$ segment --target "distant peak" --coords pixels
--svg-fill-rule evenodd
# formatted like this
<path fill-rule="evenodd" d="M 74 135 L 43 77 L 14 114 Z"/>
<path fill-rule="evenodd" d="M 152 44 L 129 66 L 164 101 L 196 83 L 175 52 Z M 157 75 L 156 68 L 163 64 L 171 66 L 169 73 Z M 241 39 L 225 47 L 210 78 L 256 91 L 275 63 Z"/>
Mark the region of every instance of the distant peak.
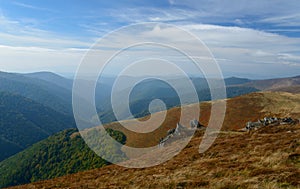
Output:
<path fill-rule="evenodd" d="M 64 78 L 64 77 L 56 73 L 51 72 L 47 71 L 39 71 L 41 72 L 36 72 L 24 74 L 26 76 L 48 76 L 49 78 L 49 76 L 53 77 L 57 77 Z"/>
<path fill-rule="evenodd" d="M 229 77 L 225 79 L 237 79 L 250 80 L 247 78 L 239 77 L 233 76 Z"/>

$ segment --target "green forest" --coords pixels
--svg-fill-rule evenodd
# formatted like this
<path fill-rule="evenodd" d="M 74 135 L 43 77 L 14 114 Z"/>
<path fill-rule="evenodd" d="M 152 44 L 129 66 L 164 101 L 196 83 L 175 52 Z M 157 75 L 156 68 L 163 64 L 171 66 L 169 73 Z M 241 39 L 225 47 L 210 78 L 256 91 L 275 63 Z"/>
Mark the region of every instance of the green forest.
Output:
<path fill-rule="evenodd" d="M 0 187 L 4 187 L 28 183 L 40 180 L 48 179 L 82 171 L 101 167 L 110 163 L 101 158 L 92 151 L 86 144 L 76 129 L 70 129 L 61 132 L 33 145 L 27 149 L 1 162 L 0 163 L 0 173 L 1 177 L 0 182 Z M 125 144 L 126 140 L 126 136 L 122 133 L 111 129 L 107 129 L 109 134 L 120 143 Z M 98 148 L 109 148 L 120 151 L 114 146 L 105 146 L 103 145 Z M 125 155 L 121 158 L 126 159 Z"/>

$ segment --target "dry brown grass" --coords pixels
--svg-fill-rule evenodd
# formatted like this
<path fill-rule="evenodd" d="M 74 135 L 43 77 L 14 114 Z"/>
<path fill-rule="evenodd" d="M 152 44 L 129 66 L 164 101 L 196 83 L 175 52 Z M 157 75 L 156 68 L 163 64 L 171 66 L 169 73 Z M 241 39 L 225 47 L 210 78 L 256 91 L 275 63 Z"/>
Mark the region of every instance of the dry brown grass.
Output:
<path fill-rule="evenodd" d="M 251 83 L 244 84 L 244 86 L 254 87 L 261 90 L 266 90 L 281 91 L 292 92 L 296 92 L 300 90 L 298 89 L 295 90 L 295 86 L 296 87 L 300 85 L 300 77 L 298 76 L 299 77 L 287 78 L 270 79 L 266 80 L 258 80 L 250 82 Z"/>
<path fill-rule="evenodd" d="M 253 93 L 248 95 L 227 100 L 227 111 L 223 127 L 217 139 L 208 151 L 202 154 L 197 153 L 203 135 L 203 131 L 198 131 L 188 145 L 179 154 L 169 161 L 155 167 L 140 169 L 131 169 L 113 165 L 107 166 L 99 169 L 83 172 L 54 179 L 16 187 L 14 188 L 220 188 L 218 189 L 227 188 L 271 188 L 300 188 L 300 125 L 265 127 L 253 132 L 237 132 L 236 130 L 242 128 L 247 121 L 254 121 L 267 115 L 272 115 L 274 105 L 270 106 L 270 109 L 266 108 L 269 103 L 291 103 L 300 98 L 299 94 L 292 97 L 286 94 Z M 168 111 L 171 116 L 164 122 L 164 127 L 156 131 L 159 137 L 178 122 L 179 108 L 175 108 Z M 134 142 L 155 144 L 156 141 L 124 131 L 129 137 L 128 144 L 135 146 Z M 210 116 L 210 103 L 206 102 L 201 104 L 201 115 L 200 119 L 202 123 L 207 124 Z M 275 115 L 280 116 L 291 115 L 300 117 L 298 112 L 294 112 L 295 108 L 291 108 L 289 112 L 277 113 Z M 115 123 L 109 126 L 119 130 Z M 282 108 L 278 105 L 276 110 Z M 286 110 L 286 106 L 282 107 Z"/>
<path fill-rule="evenodd" d="M 226 100 L 227 105 L 225 119 L 221 130 L 237 130 L 243 128 L 248 121 L 256 121 L 265 116 L 276 116 L 283 117 L 287 116 L 300 117 L 300 94 L 292 94 L 284 92 L 260 92 L 241 96 Z M 176 127 L 176 125 L 179 121 L 181 108 L 173 108 L 168 110 L 166 114 L 166 118 L 159 128 L 158 128 L 152 132 L 143 134 L 134 132 L 123 127 L 117 122 L 106 125 L 106 126 L 124 133 L 127 137 L 127 141 L 126 145 L 134 147 L 149 147 L 158 144 L 160 138 L 165 137 L 168 130 Z M 207 125 L 210 119 L 211 111 L 211 102 L 202 102 L 204 103 L 189 105 L 186 109 L 191 115 L 187 121 L 186 126 L 189 120 L 193 119 L 194 110 L 199 106 L 200 108 L 200 115 L 199 119 L 202 124 Z M 161 117 L 165 112 L 159 112 L 151 116 L 157 117 Z M 124 121 L 127 125 L 131 125 L 131 120 Z M 138 127 L 134 122 L 133 127 Z M 154 126 L 159 125 L 154 122 L 153 121 Z M 146 120 L 150 117 L 147 117 L 142 120 Z"/>
<path fill-rule="evenodd" d="M 278 88 L 272 89 L 270 91 L 286 92 L 293 93 L 300 93 L 300 85 L 296 85 L 287 87 L 286 86 Z"/>
<path fill-rule="evenodd" d="M 198 154 L 198 146 L 202 138 L 203 133 L 197 133 L 188 146 L 178 155 L 169 161 L 161 165 L 149 168 L 139 169 L 132 169 L 111 165 L 103 168 L 75 174 L 55 179 L 17 187 L 14 188 L 295 188 L 300 187 L 300 125 L 287 126 L 266 127 L 251 133 L 222 132 L 211 148 L 203 154 Z"/>

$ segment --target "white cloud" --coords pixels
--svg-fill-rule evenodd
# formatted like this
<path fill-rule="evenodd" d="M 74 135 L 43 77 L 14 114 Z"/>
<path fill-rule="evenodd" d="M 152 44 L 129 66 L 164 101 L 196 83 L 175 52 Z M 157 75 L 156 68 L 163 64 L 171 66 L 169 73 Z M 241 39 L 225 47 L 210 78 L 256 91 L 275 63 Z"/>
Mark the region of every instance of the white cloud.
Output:
<path fill-rule="evenodd" d="M 191 24 L 189 25 L 182 25 L 181 27 L 196 36 L 206 44 L 216 58 L 218 62 L 223 69 L 225 73 L 238 76 L 244 75 L 249 76 L 249 72 L 262 77 L 298 75 L 300 70 L 294 69 L 299 67 L 300 42 L 300 38 L 292 38 L 285 36 L 247 28 L 218 26 L 216 25 Z M 128 43 L 132 44 L 144 41 L 155 41 L 163 44 L 169 41 L 179 44 L 182 49 L 188 49 L 192 52 L 195 52 L 197 48 L 193 42 L 184 37 L 183 32 L 179 31 L 174 28 L 161 25 L 151 26 L 128 31 L 117 34 L 114 38 L 104 41 L 100 49 L 105 50 L 104 46 L 110 51 L 119 47 L 123 44 Z M 150 48 L 145 47 L 128 54 L 128 57 L 122 57 L 122 65 L 131 60 L 129 56 L 136 56 L 138 54 L 147 58 L 155 57 L 161 53 L 163 49 L 154 47 Z M 164 50 L 164 55 L 181 64 L 185 59 L 179 58 L 170 51 Z M 199 57 L 204 61 L 206 56 L 197 51 Z"/>
<path fill-rule="evenodd" d="M 47 70 L 58 72 L 75 72 L 76 69 L 86 51 L 92 44 L 92 40 L 74 39 L 69 38 L 47 31 L 41 30 L 37 28 L 25 25 L 20 21 L 9 19 L 2 14 L 0 14 L 0 58 L 0 70 L 16 72 L 29 72 Z"/>
<path fill-rule="evenodd" d="M 240 68 L 232 67 L 232 70 L 236 69 L 236 72 L 243 71 L 243 66 L 246 66 L 245 73 L 249 67 L 258 64 L 264 67 L 268 64 L 269 66 L 268 70 L 272 70 L 275 74 L 283 70 L 277 69 L 287 62 L 291 62 L 294 64 L 288 64 L 289 66 L 285 67 L 284 70 L 288 70 L 292 73 L 297 73 L 292 66 L 299 65 L 300 61 L 299 56 L 295 55 L 300 53 L 300 38 L 290 38 L 288 37 L 250 29 L 234 27 L 226 27 L 206 25 L 190 25 L 185 27 L 194 33 L 207 44 L 217 58 L 227 59 L 241 66 Z M 263 73 L 263 71 L 253 66 L 253 71 L 258 71 Z M 222 66 L 222 62 L 220 62 L 221 66 Z"/>
<path fill-rule="evenodd" d="M 31 5 L 32 4 L 23 3 L 15 1 L 14 1 L 11 3 L 17 6 L 30 9 L 42 11 L 46 11 L 55 12 L 55 10 L 45 8 Z"/>
<path fill-rule="evenodd" d="M 131 23 L 150 21 L 181 23 L 204 23 L 217 24 L 228 23 L 245 26 L 247 25 L 266 24 L 276 27 L 284 26 L 300 26 L 300 16 L 299 12 L 300 8 L 300 3 L 296 0 L 291 0 L 287 1 L 277 0 L 270 1 L 266 0 L 255 0 L 251 1 L 245 0 L 233 0 L 229 1 L 219 0 L 184 0 L 186 1 L 178 0 L 169 0 L 170 7 L 157 8 L 149 7 L 125 8 L 116 10 L 112 9 L 107 12 L 112 17 L 119 21 L 125 21 Z"/>
<path fill-rule="evenodd" d="M 285 27 L 290 26 L 294 27 L 296 26 L 300 26 L 300 14 L 298 13 L 293 13 L 292 11 L 292 13 L 285 15 L 276 16 L 270 17 L 263 19 L 260 20 L 260 22 L 276 24 L 274 25 L 278 26 L 283 26 Z"/>
<path fill-rule="evenodd" d="M 283 2 L 275 1 L 271 3 L 264 1 L 239 1 L 238 6 L 233 2 L 231 3 L 214 0 L 209 3 L 205 1 L 179 1 L 173 0 L 169 2 L 174 7 L 169 9 L 155 8 L 130 8 L 119 10 L 105 10 L 114 18 L 113 22 L 127 22 L 132 23 L 149 21 L 153 21 L 175 23 L 188 31 L 192 32 L 200 39 L 205 42 L 217 59 L 221 66 L 225 71 L 248 73 L 250 68 L 255 72 L 263 75 L 265 70 L 271 70 L 276 74 L 284 70 L 290 73 L 297 73 L 295 66 L 299 66 L 300 42 L 300 38 L 291 38 L 289 37 L 248 28 L 236 27 L 228 27 L 210 24 L 201 24 L 201 22 L 214 22 L 231 20 L 240 26 L 249 21 L 241 17 L 241 15 L 259 16 L 256 21 L 262 23 L 269 23 L 281 25 L 288 23 L 298 25 L 296 22 L 300 23 L 299 14 L 295 12 L 299 5 L 294 5 L 294 1 L 288 2 L 290 8 L 289 12 Z M 23 70 L 30 69 L 34 70 L 43 69 L 68 71 L 68 69 L 74 71 L 86 50 L 94 42 L 92 38 L 85 38 L 73 39 L 34 27 L 38 25 L 38 21 L 23 18 L 18 20 L 9 19 L 0 13 L 0 45 L 1 52 L 0 69 L 7 70 Z M 114 50 L 116 44 L 126 41 L 138 41 L 142 39 L 159 39 L 162 43 L 166 40 L 173 40 L 193 50 L 193 45 L 181 37 L 181 33 L 172 28 L 164 27 L 157 27 L 155 28 L 149 28 L 145 31 L 130 31 L 117 37 L 114 41 L 109 41 L 103 50 Z M 99 31 L 99 28 L 106 28 L 112 26 L 107 23 L 101 22 L 87 25 L 80 26 L 97 36 L 102 35 L 108 30 Z M 145 56 L 156 53 L 154 48 L 153 50 L 145 49 Z M 40 7 L 30 7 L 31 5 L 24 4 L 19 6 L 33 9 L 37 9 Z M 184 6 L 190 7 L 188 9 L 179 7 Z"/>
<path fill-rule="evenodd" d="M 15 46 L 34 46 L 48 48 L 59 49 L 71 47 L 77 47 L 88 48 L 93 42 L 89 39 L 85 39 L 85 41 L 76 39 L 72 39 L 58 34 L 47 31 L 34 27 L 29 26 L 16 20 L 12 20 L 0 14 L 0 36 L 1 40 L 0 45 Z"/>
<path fill-rule="evenodd" d="M 60 73 L 67 72 L 72 72 L 74 73 L 82 58 L 86 51 L 82 49 L 69 49 L 59 50 L 49 49 L 37 47 L 18 47 L 6 46 L 0 45 L 0 58 L 1 56 L 0 65 L 0 70 L 4 71 L 23 72 L 31 72 L 44 70 L 48 70 Z"/>
<path fill-rule="evenodd" d="M 147 22 L 188 22 L 188 20 L 192 21 L 196 18 L 204 14 L 202 11 L 191 9 L 173 8 L 167 9 L 163 8 L 143 7 L 140 7 L 136 8 L 126 8 L 119 10 L 112 9 L 108 11 L 107 11 L 109 15 L 118 21 L 126 22 L 130 23 Z"/>

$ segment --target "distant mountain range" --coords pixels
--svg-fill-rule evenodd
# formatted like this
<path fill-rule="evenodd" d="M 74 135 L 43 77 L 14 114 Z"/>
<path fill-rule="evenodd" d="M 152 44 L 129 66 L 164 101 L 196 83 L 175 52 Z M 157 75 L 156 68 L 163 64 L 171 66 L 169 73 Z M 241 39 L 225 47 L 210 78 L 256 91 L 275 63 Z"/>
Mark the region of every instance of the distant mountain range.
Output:
<path fill-rule="evenodd" d="M 68 115 L 72 115 L 72 104 L 71 106 L 72 100 L 72 96 L 71 91 L 67 89 L 60 86 L 52 82 L 50 82 L 45 79 L 33 78 L 32 75 L 27 75 L 10 73 L 0 72 L 0 91 L 8 92 L 22 96 L 33 100 L 39 103 L 49 107 L 58 112 Z M 61 77 L 58 83 L 62 83 L 68 80 Z M 49 73 L 45 73 L 45 78 L 48 78 Z"/>
<path fill-rule="evenodd" d="M 71 79 L 68 79 L 54 73 L 50 72 L 37 72 L 33 73 L 23 74 L 24 76 L 41 80 L 45 81 L 63 88 L 68 90 L 72 90 L 73 82 Z"/>
<path fill-rule="evenodd" d="M 211 93 L 208 84 L 207 80 L 203 78 L 190 78 L 195 87 L 198 97 L 198 99 L 192 100 L 193 99 L 188 97 L 191 96 L 191 89 L 187 88 L 187 87 L 181 78 L 173 78 L 171 79 L 167 78 L 168 80 L 172 80 L 172 82 L 176 82 L 179 88 L 175 90 L 165 81 L 154 79 L 150 79 L 144 80 L 135 86 L 131 92 L 129 92 L 130 88 L 126 88 L 118 92 L 117 99 L 121 99 L 126 95 L 123 95 L 130 93 L 129 100 L 130 104 L 130 109 L 133 116 L 137 118 L 145 116 L 149 114 L 148 106 L 151 101 L 155 99 L 161 99 L 165 104 L 167 109 L 173 107 L 178 106 L 182 103 L 186 104 L 195 103 L 201 101 L 207 101 L 211 100 Z M 225 79 L 226 89 L 228 98 L 245 94 L 252 92 L 259 91 L 259 90 L 253 87 L 249 86 L 244 86 L 246 83 L 251 81 L 251 80 L 240 78 L 235 78 L 233 77 Z M 113 113 L 112 108 L 110 101 L 110 95 L 105 95 L 107 96 L 106 100 L 101 99 L 97 102 L 105 102 L 98 105 L 98 107 L 102 107 L 99 115 L 105 123 L 111 122 L 116 120 L 116 119 Z M 126 119 L 131 118 L 125 113 L 126 109 L 123 103 L 123 101 L 119 101 L 119 104 L 116 105 L 119 112 L 125 111 L 120 115 L 124 115 L 121 119 Z M 183 92 L 187 100 L 186 102 L 181 102 L 176 91 L 176 90 Z M 122 79 L 125 84 L 126 79 L 133 80 L 128 77 L 123 77 Z M 157 108 L 157 112 L 161 109 Z"/>

